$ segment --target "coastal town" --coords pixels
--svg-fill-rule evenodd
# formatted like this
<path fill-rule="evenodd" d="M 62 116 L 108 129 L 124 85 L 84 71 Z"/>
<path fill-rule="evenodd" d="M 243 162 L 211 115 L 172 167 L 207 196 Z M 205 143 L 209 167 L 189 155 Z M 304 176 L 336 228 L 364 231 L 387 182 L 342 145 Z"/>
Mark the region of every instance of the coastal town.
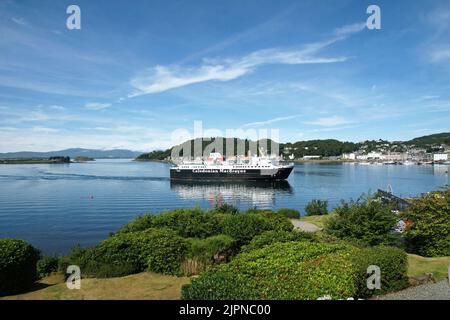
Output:
<path fill-rule="evenodd" d="M 443 143 L 424 145 L 407 144 L 402 142 L 391 142 L 380 140 L 376 141 L 368 141 L 359 144 L 357 150 L 350 152 L 346 152 L 339 155 L 324 156 L 323 154 L 314 154 L 313 150 L 317 150 L 317 147 L 303 147 L 304 150 L 298 150 L 298 148 L 288 146 L 283 149 L 283 154 L 288 156 L 290 160 L 308 161 L 315 160 L 339 160 L 362 163 L 410 165 L 450 164 L 450 145 Z M 296 158 L 295 154 L 303 151 L 308 154 Z"/>

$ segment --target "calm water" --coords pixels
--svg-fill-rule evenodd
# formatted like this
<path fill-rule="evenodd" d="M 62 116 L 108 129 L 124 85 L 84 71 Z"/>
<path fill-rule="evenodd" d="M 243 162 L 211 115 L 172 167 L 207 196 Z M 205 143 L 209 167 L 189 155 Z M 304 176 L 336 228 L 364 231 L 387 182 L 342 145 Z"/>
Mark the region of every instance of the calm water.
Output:
<path fill-rule="evenodd" d="M 384 189 L 390 184 L 395 194 L 402 196 L 412 196 L 435 189 L 449 183 L 450 166 L 390 166 L 339 164 L 328 165 L 309 164 L 297 165 L 286 183 L 239 183 L 231 184 L 171 183 L 169 179 L 169 165 L 162 163 L 146 163 L 127 160 L 98 160 L 88 163 L 42 165 L 0 165 L 0 237 L 11 237 L 25 239 L 46 253 L 64 253 L 78 243 L 84 246 L 91 245 L 101 240 L 137 215 L 146 212 L 154 212 L 177 207 L 200 206 L 207 209 L 217 202 L 227 202 L 243 209 L 252 207 L 277 209 L 283 207 L 296 208 L 303 212 L 304 206 L 313 198 L 328 199 L 331 207 L 339 203 L 340 199 L 348 200 L 379 188 Z"/>

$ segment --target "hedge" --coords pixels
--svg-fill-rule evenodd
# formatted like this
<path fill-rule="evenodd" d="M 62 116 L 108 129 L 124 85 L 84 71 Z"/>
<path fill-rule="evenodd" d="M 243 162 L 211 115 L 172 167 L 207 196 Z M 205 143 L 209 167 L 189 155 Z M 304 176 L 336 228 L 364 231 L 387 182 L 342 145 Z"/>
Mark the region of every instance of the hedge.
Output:
<path fill-rule="evenodd" d="M 357 285 L 357 293 L 358 297 L 365 298 L 373 295 L 377 295 L 401 290 L 408 286 L 408 279 L 407 275 L 408 263 L 407 254 L 402 250 L 397 248 L 385 246 L 375 246 L 377 247 L 364 248 L 352 257 L 352 261 L 357 269 L 356 273 Z M 381 289 L 369 290 L 367 287 L 367 268 L 371 265 L 375 265 L 379 267 L 381 272 Z"/>
<path fill-rule="evenodd" d="M 314 299 L 324 295 L 330 295 L 335 299 L 351 297 L 355 295 L 356 289 L 353 278 L 354 274 L 349 258 L 353 249 L 349 246 L 322 244 L 318 243 L 296 242 L 276 243 L 260 249 L 241 254 L 227 264 L 215 267 L 202 274 L 197 278 L 192 280 L 192 284 L 184 286 L 182 290 L 182 299 L 279 299 L 283 300 Z M 236 297 L 236 285 L 241 289 Z M 218 284 L 215 279 L 222 279 Z"/>
<path fill-rule="evenodd" d="M 267 245 L 278 242 L 308 241 L 314 241 L 316 237 L 311 233 L 304 232 L 298 231 L 280 231 L 272 230 L 270 231 L 266 231 L 256 236 L 252 239 L 248 245 L 242 247 L 242 252 L 248 252 L 254 250 L 259 249 Z"/>
<path fill-rule="evenodd" d="M 406 276 L 406 266 L 405 253 L 398 249 L 383 247 L 361 249 L 343 244 L 334 244 L 303 242 L 274 243 L 265 247 L 238 255 L 230 263 L 211 268 L 187 285 L 182 288 L 182 299 L 262 299 L 291 300 L 316 299 L 329 295 L 332 299 L 363 298 L 371 295 L 400 289 L 404 287 Z M 379 265 L 382 271 L 381 292 L 368 291 L 366 286 L 367 266 L 372 264 Z"/>
<path fill-rule="evenodd" d="M 40 254 L 38 250 L 25 241 L 16 239 L 4 238 L 0 240 L 0 296 L 12 294 L 19 292 L 28 288 L 38 279 L 36 264 L 39 259 Z"/>

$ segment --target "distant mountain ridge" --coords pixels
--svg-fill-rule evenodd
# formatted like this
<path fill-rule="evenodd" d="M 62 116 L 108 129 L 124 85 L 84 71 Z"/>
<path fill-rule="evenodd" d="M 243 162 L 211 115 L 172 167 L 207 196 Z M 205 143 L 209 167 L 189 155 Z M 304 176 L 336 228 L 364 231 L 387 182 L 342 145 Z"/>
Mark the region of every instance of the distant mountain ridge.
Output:
<path fill-rule="evenodd" d="M 104 158 L 134 158 L 141 154 L 141 152 L 133 151 L 125 149 L 113 149 L 109 150 L 91 149 L 75 148 L 66 149 L 57 151 L 43 152 L 38 152 L 24 151 L 18 152 L 0 153 L 0 159 L 42 159 L 51 157 L 62 156 L 67 156 L 73 158 L 80 156 L 99 159 Z"/>

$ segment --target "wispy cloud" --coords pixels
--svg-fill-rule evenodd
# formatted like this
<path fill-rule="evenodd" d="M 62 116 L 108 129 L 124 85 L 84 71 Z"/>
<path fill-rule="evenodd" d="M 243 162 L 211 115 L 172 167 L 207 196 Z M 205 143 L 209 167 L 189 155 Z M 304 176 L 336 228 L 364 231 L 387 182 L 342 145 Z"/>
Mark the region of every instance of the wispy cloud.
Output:
<path fill-rule="evenodd" d="M 148 70 L 145 75 L 136 77 L 131 80 L 130 84 L 135 90 L 128 96 L 130 97 L 161 92 L 180 87 L 197 83 L 214 80 L 219 81 L 229 81 L 243 76 L 256 70 L 258 67 L 269 64 L 286 64 L 290 65 L 305 64 L 318 64 L 342 62 L 347 60 L 347 57 L 321 57 L 316 55 L 320 50 L 338 41 L 344 40 L 349 36 L 364 29 L 364 25 L 360 23 L 342 27 L 335 30 L 330 38 L 319 42 L 307 44 L 303 48 L 296 50 L 292 50 L 275 48 L 259 50 L 239 58 L 219 59 L 204 59 L 203 64 L 197 67 L 163 66 L 159 65 Z"/>
<path fill-rule="evenodd" d="M 91 110 L 100 110 L 108 108 L 111 106 L 111 103 L 106 103 L 90 102 L 92 103 L 87 103 L 85 104 L 85 108 Z"/>
<path fill-rule="evenodd" d="M 450 59 L 450 47 L 445 47 L 447 48 L 438 48 L 431 51 L 430 54 L 431 62 L 438 63 Z"/>
<path fill-rule="evenodd" d="M 347 124 L 353 123 L 353 122 L 340 116 L 332 116 L 330 117 L 324 117 L 316 119 L 316 120 L 305 122 L 307 124 L 317 125 L 319 126 L 330 127 Z"/>
<path fill-rule="evenodd" d="M 298 117 L 301 115 L 293 115 L 291 116 L 279 117 L 271 119 L 264 121 L 248 123 L 243 125 L 243 127 L 253 127 L 267 125 L 278 122 L 283 121 L 290 120 Z"/>
<path fill-rule="evenodd" d="M 16 17 L 12 17 L 11 20 L 15 23 L 21 26 L 29 26 L 29 24 L 25 19 L 21 17 L 17 18 Z"/>

